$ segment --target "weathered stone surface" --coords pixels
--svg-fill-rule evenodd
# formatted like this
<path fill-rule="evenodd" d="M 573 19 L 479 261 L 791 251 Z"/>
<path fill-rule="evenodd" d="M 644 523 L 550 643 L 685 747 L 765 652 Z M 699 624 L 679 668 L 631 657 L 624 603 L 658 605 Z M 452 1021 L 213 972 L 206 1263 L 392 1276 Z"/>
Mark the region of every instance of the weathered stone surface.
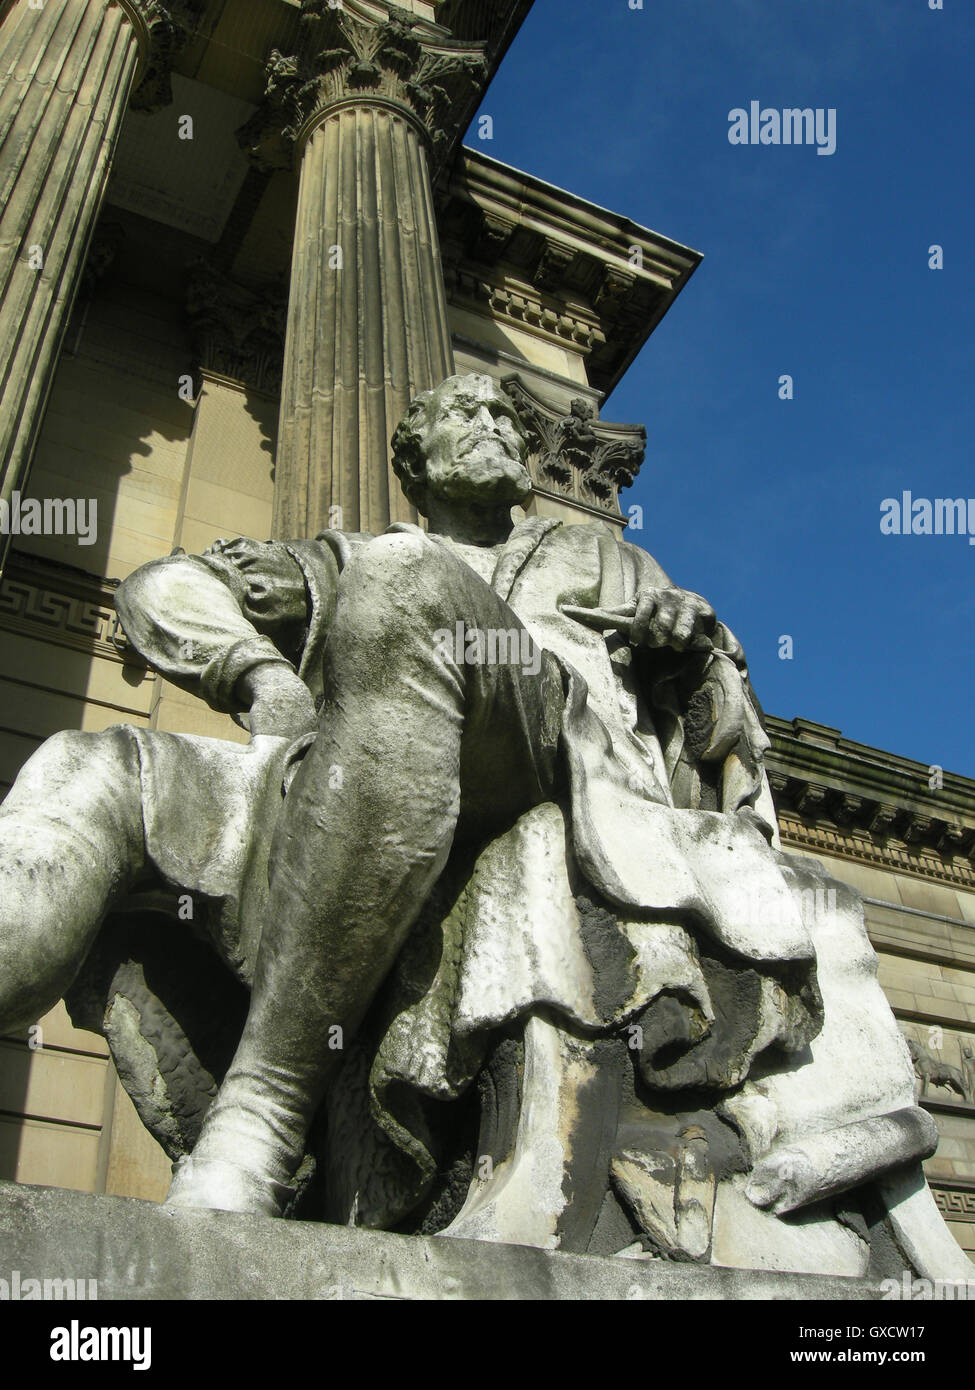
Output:
<path fill-rule="evenodd" d="M 880 1297 L 877 1285 L 867 1280 L 736 1270 L 571 1254 L 528 1247 L 434 1237 L 405 1236 L 362 1229 L 270 1220 L 223 1212 L 182 1211 L 133 1200 L 0 1183 L 0 1270 L 20 1269 L 21 1276 L 97 1279 L 99 1300 L 329 1299 L 480 1300 L 863 1300 Z"/>
<path fill-rule="evenodd" d="M 108 1039 L 141 1116 L 178 1163 L 168 1205 L 263 1215 L 319 1215 L 331 1223 L 596 1255 L 858 1277 L 889 1270 L 898 1237 L 926 1275 L 942 1276 L 955 1255 L 918 1170 L 937 1135 L 916 1101 L 908 1051 L 880 988 L 859 897 L 816 866 L 781 854 L 763 761 L 767 746 L 740 645 L 701 596 L 673 585 L 649 554 L 598 528 L 511 517 L 530 489 L 525 431 L 512 402 L 487 376 L 455 376 L 415 399 L 393 437 L 393 469 L 431 530 L 400 524 L 381 537 L 328 529 L 311 541 L 219 541 L 203 556 L 174 555 L 144 567 L 121 585 L 116 606 L 135 649 L 180 687 L 249 721 L 249 747 L 125 728 L 53 738 L 27 764 L 0 813 L 1 1025 L 33 1018 L 65 990 Z M 185 948 L 192 930 L 252 994 L 241 1035 L 242 990 L 215 994 Z M 168 987 L 169 961 L 219 1004 L 214 1035 L 195 991 Z M 161 971 L 138 915 L 158 916 L 168 958 Z M 586 458 L 592 427 L 580 413 L 560 433 Z M 891 1203 L 877 1181 L 895 1165 L 905 1186 Z"/>
<path fill-rule="evenodd" d="M 444 27 L 372 0 L 350 0 L 342 7 L 312 2 L 303 7 L 305 42 L 293 56 L 273 51 L 268 62 L 266 102 L 238 134 L 243 146 L 262 167 L 287 166 L 297 157 L 300 174 L 276 469 L 273 535 L 310 535 L 327 526 L 378 532 L 392 521 L 416 519 L 399 492 L 390 466 L 389 437 L 414 395 L 433 386 L 454 370 L 430 174 L 454 147 L 490 71 L 484 43 L 455 41 Z"/>
<path fill-rule="evenodd" d="M 80 285 L 87 251 L 108 181 L 112 156 L 140 62 L 148 58 L 151 13 L 157 8 L 143 0 L 50 0 L 42 7 L 20 0 L 6 10 L 0 36 L 0 136 L 5 162 L 0 182 L 0 380 L 3 384 L 3 413 L 0 419 L 0 501 L 8 505 L 25 482 L 71 308 Z M 0 569 L 10 542 L 7 525 L 0 528 Z"/>
<path fill-rule="evenodd" d="M 309 135 L 302 154 L 276 462 L 273 534 L 279 537 L 310 536 L 325 528 L 380 531 L 393 521 L 414 519 L 416 514 L 403 497 L 390 466 L 390 438 L 413 397 L 454 371 L 427 153 L 419 128 L 407 112 L 375 105 L 364 92 L 358 102 L 340 106 L 324 117 Z"/>

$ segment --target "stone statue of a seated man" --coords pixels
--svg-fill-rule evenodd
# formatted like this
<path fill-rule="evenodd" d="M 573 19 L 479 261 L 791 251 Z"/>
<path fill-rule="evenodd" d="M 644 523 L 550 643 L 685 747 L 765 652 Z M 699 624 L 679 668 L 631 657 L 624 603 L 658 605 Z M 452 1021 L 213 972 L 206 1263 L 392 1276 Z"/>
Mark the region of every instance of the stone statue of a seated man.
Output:
<path fill-rule="evenodd" d="M 128 728 L 53 738 L 25 766 L 0 813 L 0 1030 L 31 1022 L 73 986 L 108 917 L 160 882 L 208 903 L 207 938 L 251 995 L 242 1034 L 189 1154 L 178 1164 L 169 1202 L 279 1215 L 299 1185 L 312 1122 L 323 1124 L 328 1219 L 583 1250 L 861 1274 L 875 1253 L 859 1192 L 887 1193 L 879 1209 L 901 1215 L 915 1266 L 944 1273 L 952 1246 L 918 1174 L 937 1132 L 914 1102 L 911 1061 L 879 986 L 857 896 L 814 864 L 782 854 L 762 759 L 768 746 L 740 645 L 700 596 L 675 587 L 650 555 L 599 526 L 510 517 L 530 491 L 525 438 L 512 403 L 489 377 L 454 377 L 418 398 L 394 437 L 394 467 L 430 529 L 398 524 L 380 537 L 334 531 L 293 543 L 219 542 L 203 557 L 173 556 L 142 567 L 119 588 L 118 610 L 131 643 L 159 673 L 249 723 L 249 746 Z M 480 1117 L 465 1148 L 459 1137 L 475 1094 Z"/>

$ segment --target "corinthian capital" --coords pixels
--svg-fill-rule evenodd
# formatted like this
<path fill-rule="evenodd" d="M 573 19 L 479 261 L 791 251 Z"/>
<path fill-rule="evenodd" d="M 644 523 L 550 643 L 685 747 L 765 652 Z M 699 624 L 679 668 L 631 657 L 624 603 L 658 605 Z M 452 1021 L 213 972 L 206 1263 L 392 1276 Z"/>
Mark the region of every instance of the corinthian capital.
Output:
<path fill-rule="evenodd" d="M 143 0 L 117 0 L 131 18 L 140 44 L 139 78 L 130 103 L 133 109 L 151 112 L 168 106 L 172 102 L 171 71 L 175 56 L 197 30 L 205 8 L 205 0 Z"/>
<path fill-rule="evenodd" d="M 632 485 L 644 459 L 647 435 L 643 426 L 614 424 L 599 420 L 593 405 L 581 398 L 572 400 L 568 416 L 551 406 L 529 389 L 516 374 L 503 378 L 502 385 L 516 408 L 529 441 L 528 468 L 537 490 L 573 498 L 591 509 L 619 518 L 619 490 Z"/>
<path fill-rule="evenodd" d="M 327 0 L 305 0 L 302 15 L 306 42 L 299 54 L 287 56 L 275 51 L 269 56 L 265 104 L 238 133 L 242 147 L 264 168 L 287 167 L 294 149 L 332 108 L 348 102 L 379 103 L 397 107 L 410 115 L 430 139 L 436 166 L 471 118 L 488 72 L 484 43 L 455 42 L 445 28 L 422 20 L 396 6 L 363 0 L 332 4 Z"/>

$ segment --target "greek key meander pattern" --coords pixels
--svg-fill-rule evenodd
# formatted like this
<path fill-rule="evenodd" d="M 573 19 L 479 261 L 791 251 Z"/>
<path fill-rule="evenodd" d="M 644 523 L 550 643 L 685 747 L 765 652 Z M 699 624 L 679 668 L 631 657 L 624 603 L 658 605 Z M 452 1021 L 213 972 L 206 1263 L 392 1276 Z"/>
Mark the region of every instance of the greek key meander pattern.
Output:
<path fill-rule="evenodd" d="M 957 1222 L 975 1223 L 975 1191 L 962 1191 L 932 1187 L 932 1191 L 936 1205 L 946 1219 Z"/>
<path fill-rule="evenodd" d="M 0 586 L 0 629 L 55 643 L 82 652 L 121 662 L 125 659 L 112 639 L 117 629 L 117 617 L 111 604 L 103 596 L 87 599 L 31 584 L 20 579 L 7 577 Z"/>
<path fill-rule="evenodd" d="M 822 825 L 811 826 L 801 821 L 792 819 L 787 813 L 779 813 L 780 835 L 784 843 L 807 850 L 818 851 L 975 891 L 975 866 L 964 860 L 949 861 L 931 852 L 894 843 L 880 844 L 864 836 L 849 833 L 832 826 Z"/>

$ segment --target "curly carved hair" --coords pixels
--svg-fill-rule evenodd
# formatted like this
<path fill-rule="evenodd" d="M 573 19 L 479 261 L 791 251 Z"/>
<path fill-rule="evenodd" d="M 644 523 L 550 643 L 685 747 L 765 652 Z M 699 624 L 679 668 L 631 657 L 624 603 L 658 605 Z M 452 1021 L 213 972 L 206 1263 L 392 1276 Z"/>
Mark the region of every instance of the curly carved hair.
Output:
<path fill-rule="evenodd" d="M 459 374 L 445 380 L 438 387 L 422 392 L 413 399 L 406 415 L 397 426 L 391 438 L 392 465 L 407 500 L 425 516 L 425 484 L 426 462 L 419 427 L 426 420 L 430 404 L 436 393 L 449 383 L 465 381 L 467 377 Z M 498 386 L 499 394 L 506 395 Z M 518 421 L 524 437 L 525 431 Z M 481 374 L 473 373 L 467 375 L 476 376 Z M 496 386 L 493 378 L 488 378 Z"/>
<path fill-rule="evenodd" d="M 425 482 L 426 462 L 418 426 L 426 417 L 434 391 L 429 389 L 415 397 L 409 407 L 407 414 L 396 427 L 391 440 L 393 468 L 408 501 L 424 515 Z"/>

